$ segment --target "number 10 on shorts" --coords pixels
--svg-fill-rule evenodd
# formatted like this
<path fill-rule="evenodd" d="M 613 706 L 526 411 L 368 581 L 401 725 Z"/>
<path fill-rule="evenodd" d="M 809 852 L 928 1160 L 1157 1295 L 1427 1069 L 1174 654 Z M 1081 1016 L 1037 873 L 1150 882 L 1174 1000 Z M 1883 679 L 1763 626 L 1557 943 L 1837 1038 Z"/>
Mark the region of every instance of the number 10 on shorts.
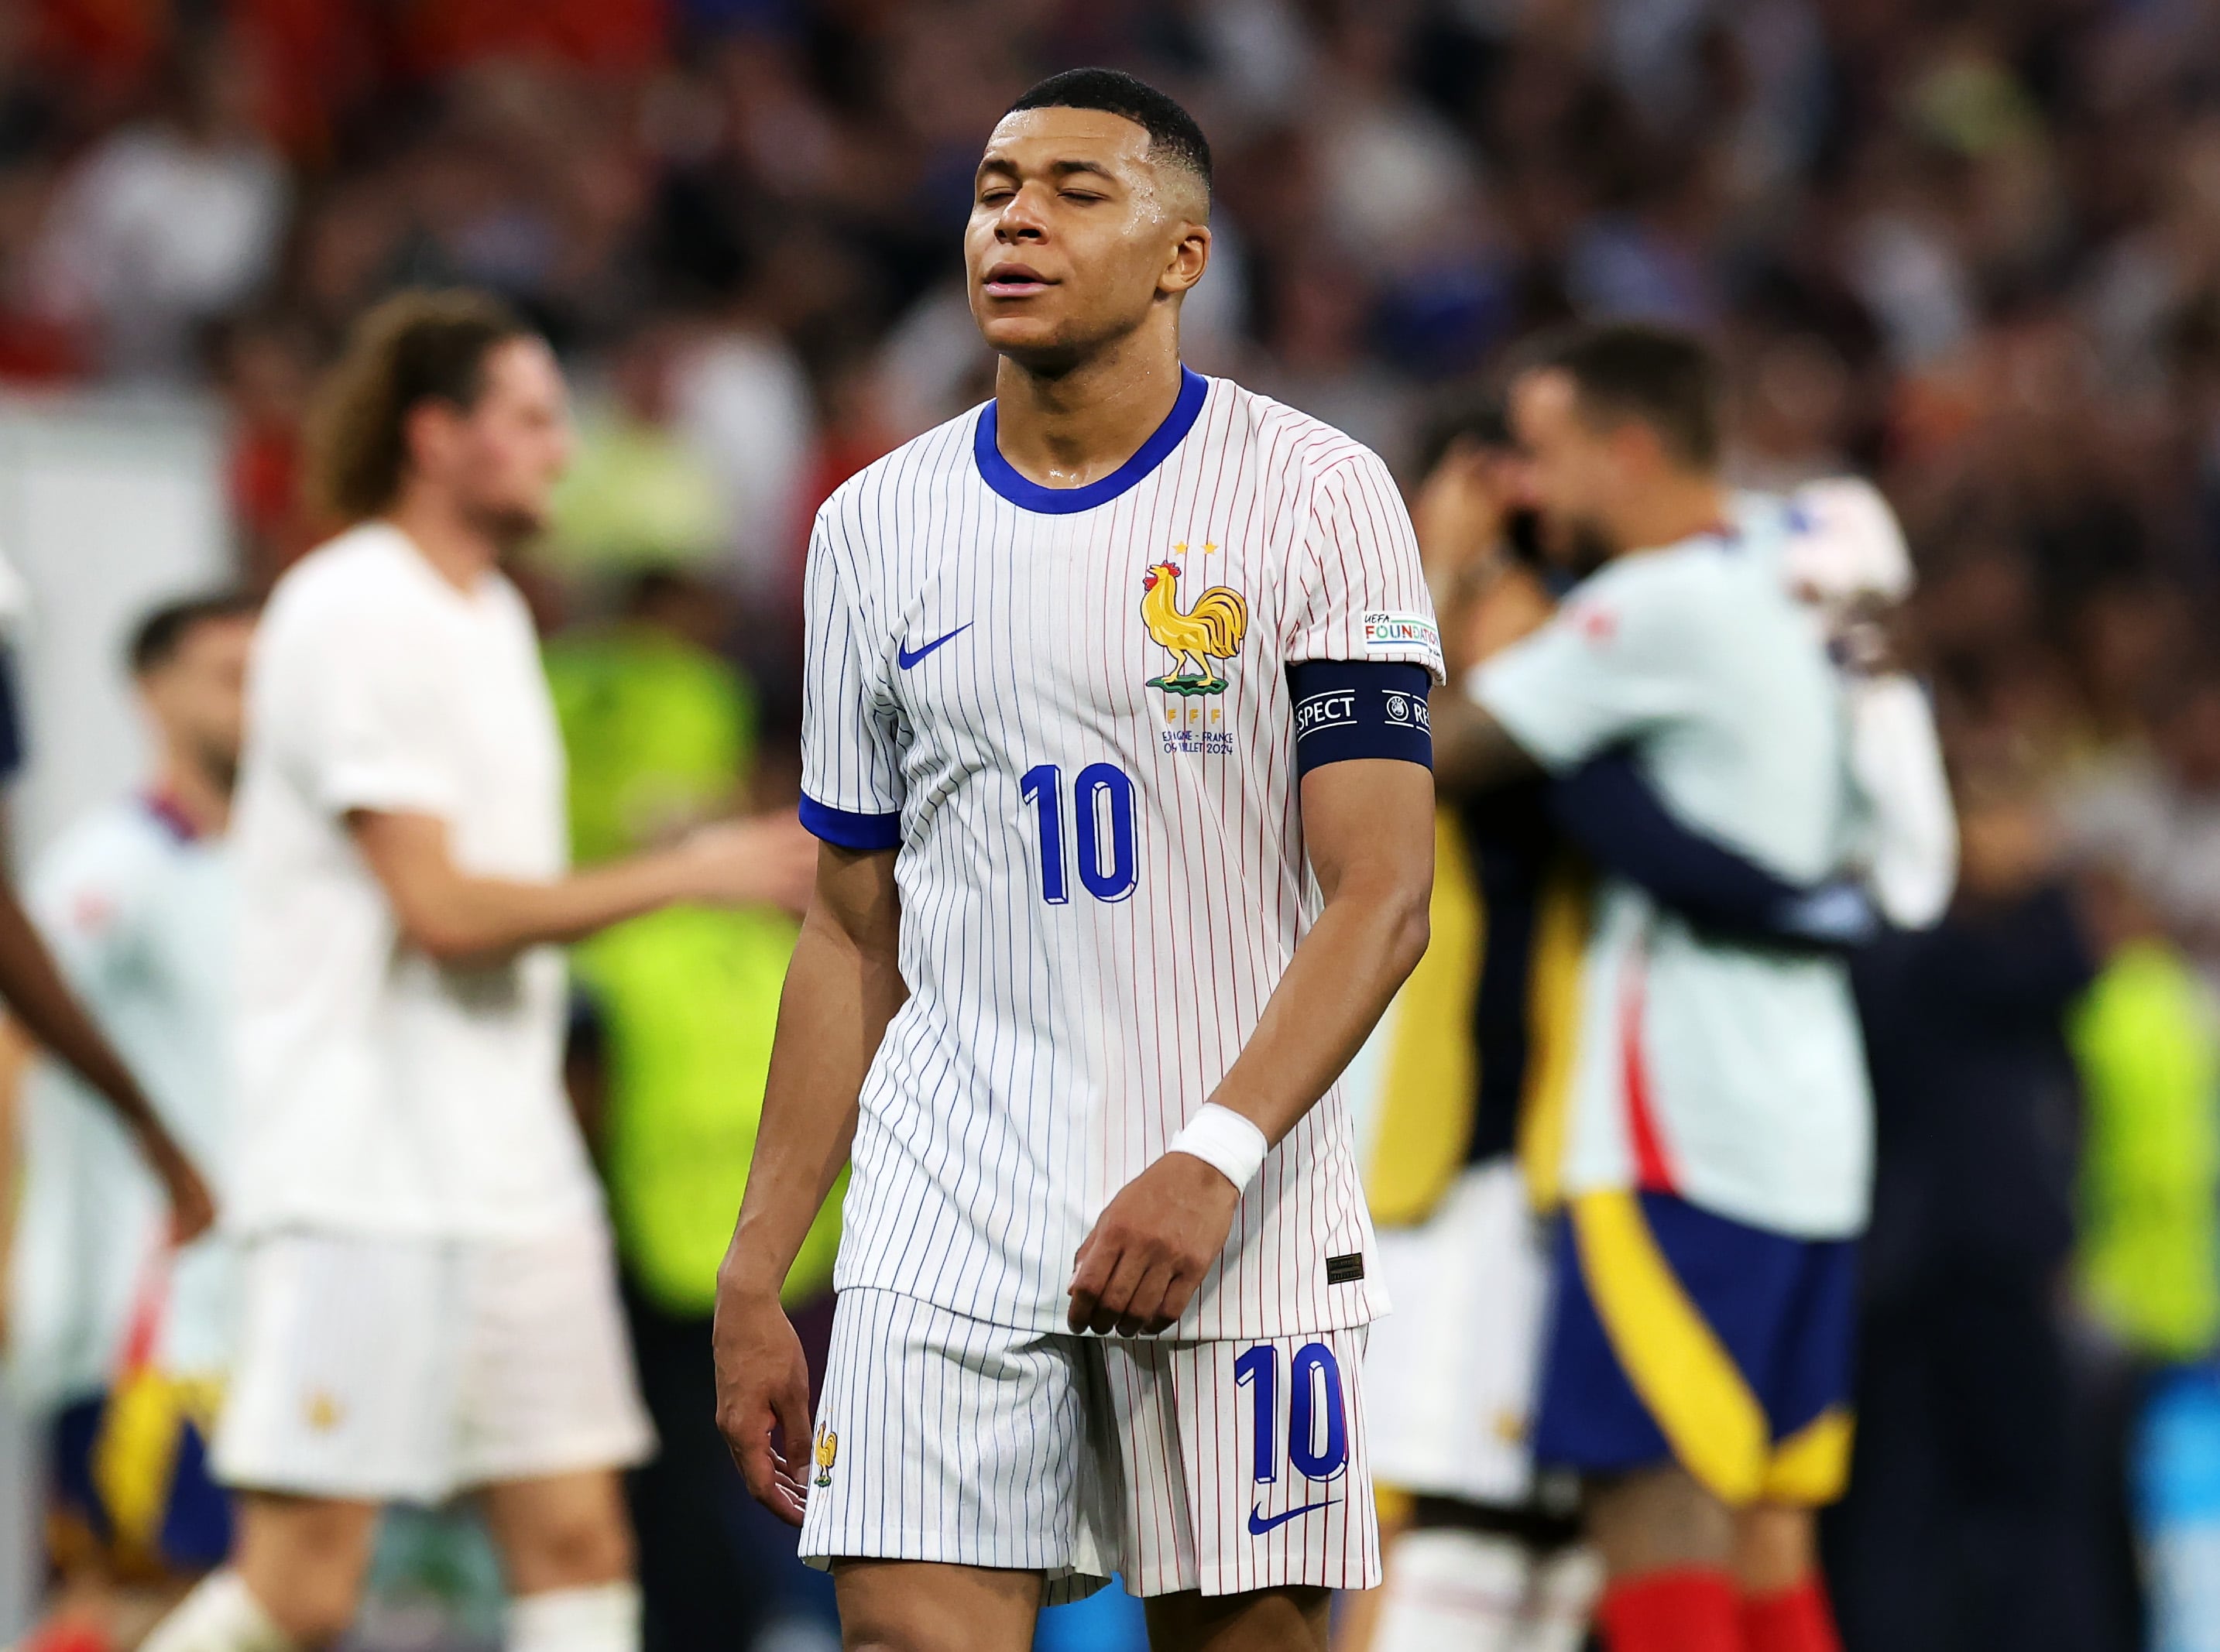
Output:
<path fill-rule="evenodd" d="M 1313 1341 L 1295 1350 L 1287 1373 L 1290 1385 L 1286 1447 L 1287 1462 L 1300 1474 L 1312 1481 L 1330 1481 L 1342 1475 L 1348 1464 L 1347 1422 L 1341 1373 L 1331 1348 Z M 1242 1352 L 1233 1365 L 1236 1384 L 1250 1389 L 1253 1411 L 1253 1477 L 1262 1485 L 1278 1480 L 1278 1397 L 1281 1347 L 1262 1343 Z"/>

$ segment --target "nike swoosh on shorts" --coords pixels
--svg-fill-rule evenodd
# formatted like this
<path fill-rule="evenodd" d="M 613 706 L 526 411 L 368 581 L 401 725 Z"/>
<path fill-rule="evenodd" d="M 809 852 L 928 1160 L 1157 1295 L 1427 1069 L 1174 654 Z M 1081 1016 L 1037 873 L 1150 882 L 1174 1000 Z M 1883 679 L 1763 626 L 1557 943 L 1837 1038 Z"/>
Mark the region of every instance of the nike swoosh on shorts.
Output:
<path fill-rule="evenodd" d="M 1321 1502 L 1296 1508 L 1269 1518 L 1262 1516 L 1258 1509 L 1252 1507 L 1248 1522 L 1249 1532 L 1253 1536 L 1263 1536 L 1277 1527 L 1300 1516 L 1331 1506 L 1330 1502 Z"/>

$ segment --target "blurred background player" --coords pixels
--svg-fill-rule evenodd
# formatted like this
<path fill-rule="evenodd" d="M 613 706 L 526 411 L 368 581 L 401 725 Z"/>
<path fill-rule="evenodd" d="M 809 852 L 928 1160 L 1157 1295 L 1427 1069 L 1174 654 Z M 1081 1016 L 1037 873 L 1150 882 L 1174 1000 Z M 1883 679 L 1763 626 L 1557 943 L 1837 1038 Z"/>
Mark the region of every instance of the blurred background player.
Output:
<path fill-rule="evenodd" d="M 1631 760 L 1617 753 L 1593 760 L 1572 776 L 1444 792 L 1437 848 L 1433 944 L 1352 1069 L 1352 1084 L 1378 1094 L 1367 1120 L 1368 1189 L 1381 1230 L 1383 1277 L 1403 1306 L 1376 1334 L 1374 1375 L 1381 1481 L 1401 1496 L 1377 1618 L 1373 1648 L 1540 1649 L 1580 1645 L 1596 1587 L 1593 1557 L 1578 1545 L 1577 1485 L 1533 1468 L 1530 1447 L 1537 1366 L 1548 1312 L 1545 1217 L 1556 1211 L 1568 1084 L 1579 1031 L 1578 990 L 1596 870 L 1618 875 L 1702 931 L 1794 951 L 1843 950 L 1874 935 L 1880 920 L 1858 884 L 1839 879 L 1798 888 L 1673 817 Z M 1500 397 L 1453 403 L 1427 442 L 1431 461 L 1413 508 L 1454 678 L 1543 624 L 1557 602 Z"/>
<path fill-rule="evenodd" d="M 325 1645 L 353 1616 L 381 1504 L 477 1490 L 506 1570 L 511 1646 L 580 1652 L 636 1645 L 639 1611 L 618 1472 L 652 1447 L 629 1363 L 602 1202 L 559 1082 L 564 970 L 551 946 L 677 901 L 753 901 L 776 895 L 804 848 L 789 826 L 704 826 L 664 851 L 567 875 L 561 744 L 530 620 L 500 559 L 541 527 L 571 440 L 563 382 L 546 345 L 492 300 L 467 294 L 403 293 L 368 315 L 324 390 L 315 460 L 329 508 L 357 526 L 309 556 L 278 585 L 255 650 L 236 847 L 241 898 L 236 1223 L 246 1241 L 240 1351 L 215 1449 L 220 1477 L 240 1491 L 235 1556 L 159 1626 L 150 1643 L 174 1652 Z"/>
<path fill-rule="evenodd" d="M 1548 1354 L 1534 1449 L 1587 1476 L 1587 1528 L 1607 1568 L 1600 1622 L 1614 1652 L 1688 1647 L 1799 1652 L 1835 1644 L 1813 1559 L 1809 1506 L 1837 1495 L 1847 1464 L 1853 1238 L 1865 1219 L 1871 1111 L 1847 978 L 1838 961 L 1771 955 L 1707 938 L 1617 881 L 1606 886 L 1587 959 Z M 1560 771 L 1624 743 L 1681 818 L 1786 874 L 1814 882 L 1836 868 L 1849 840 L 1853 796 L 1838 685 L 1817 633 L 1783 588 L 1773 558 L 1740 550 L 1718 472 L 1719 408 L 1717 371 L 1700 346 L 1669 334 L 1624 326 L 1569 334 L 1530 357 L 1512 386 L 1513 421 L 1552 553 L 1589 577 L 1549 624 L 1482 668 L 1475 708 L 1456 706 L 1455 768 L 1476 778 L 1518 772 L 1529 757 Z"/>
<path fill-rule="evenodd" d="M 193 1577 L 222 1560 L 231 1535 L 228 1506 L 205 1460 L 228 1358 L 234 1282 L 230 1245 L 212 1233 L 173 1253 L 164 1193 L 109 1111 L 77 1075 L 43 1060 L 29 1069 L 19 1095 L 22 1191 L 11 1256 L 8 1358 L 12 1381 L 46 1425 L 50 1453 L 49 1554 L 60 1586 L 39 1643 L 132 1647 Z M 127 662 L 153 741 L 153 763 L 142 789 L 77 822 L 44 852 L 29 883 L 29 905 L 72 988 L 145 1083 L 165 1122 L 220 1186 L 228 1158 L 234 889 L 224 844 L 240 750 L 246 664 L 257 605 L 245 596 L 215 595 L 170 603 L 145 617 L 130 639 Z"/>

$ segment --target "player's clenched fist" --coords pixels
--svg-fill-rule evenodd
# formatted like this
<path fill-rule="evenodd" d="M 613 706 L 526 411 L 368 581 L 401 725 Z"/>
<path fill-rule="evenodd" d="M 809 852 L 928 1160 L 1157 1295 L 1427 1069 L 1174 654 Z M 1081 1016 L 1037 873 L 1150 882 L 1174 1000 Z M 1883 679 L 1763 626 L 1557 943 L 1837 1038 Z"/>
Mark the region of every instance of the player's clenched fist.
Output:
<path fill-rule="evenodd" d="M 806 1495 L 806 1463 L 811 1438 L 808 1374 L 800 1340 L 776 1296 L 754 1297 L 720 1283 L 713 1329 L 718 1424 L 751 1494 L 766 1507 L 796 1527 L 802 1522 Z"/>
<path fill-rule="evenodd" d="M 1159 1333 L 1176 1322 L 1225 1245 L 1241 1194 L 1226 1175 L 1202 1159 L 1185 1152 L 1169 1152 L 1158 1158 L 1112 1199 L 1076 1255 L 1068 1321 L 1073 1330 L 1132 1335 Z"/>

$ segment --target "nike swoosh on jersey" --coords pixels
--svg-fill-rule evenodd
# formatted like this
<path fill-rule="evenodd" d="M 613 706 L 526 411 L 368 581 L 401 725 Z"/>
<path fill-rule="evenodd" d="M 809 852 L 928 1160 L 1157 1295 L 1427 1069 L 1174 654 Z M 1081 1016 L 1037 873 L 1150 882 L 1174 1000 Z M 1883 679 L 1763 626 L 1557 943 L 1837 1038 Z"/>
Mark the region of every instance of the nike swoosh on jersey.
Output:
<path fill-rule="evenodd" d="M 1277 1527 L 1300 1516 L 1331 1506 L 1328 1501 L 1301 1506 L 1269 1518 L 1262 1516 L 1259 1509 L 1252 1507 L 1248 1522 L 1248 1529 L 1250 1536 L 1263 1536 Z"/>
<path fill-rule="evenodd" d="M 975 621 L 967 623 L 928 642 L 914 651 L 905 646 L 898 648 L 897 663 L 900 669 L 906 671 L 913 668 L 928 656 L 971 627 Z"/>

